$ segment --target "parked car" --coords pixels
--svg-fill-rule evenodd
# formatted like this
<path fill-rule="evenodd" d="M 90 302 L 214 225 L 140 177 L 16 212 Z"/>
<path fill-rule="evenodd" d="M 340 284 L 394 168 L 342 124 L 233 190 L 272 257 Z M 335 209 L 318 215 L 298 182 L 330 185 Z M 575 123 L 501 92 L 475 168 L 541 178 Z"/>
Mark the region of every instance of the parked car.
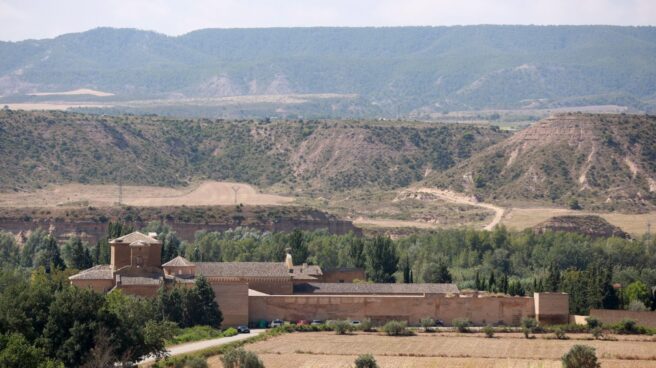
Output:
<path fill-rule="evenodd" d="M 351 320 L 350 323 L 352 326 L 357 327 L 361 324 L 361 321 L 357 320 Z"/>
<path fill-rule="evenodd" d="M 271 322 L 270 327 L 272 328 L 282 326 L 284 323 L 284 321 L 280 319 L 275 319 Z"/>
<path fill-rule="evenodd" d="M 307 320 L 300 320 L 296 322 L 296 325 L 300 326 L 304 325 L 308 325 L 309 324 Z"/>
<path fill-rule="evenodd" d="M 250 329 L 248 327 L 244 325 L 241 325 L 237 327 L 238 334 L 239 333 L 250 333 Z"/>
<path fill-rule="evenodd" d="M 312 320 L 310 324 L 313 325 L 323 325 L 324 323 L 324 321 L 320 320 Z"/>
<path fill-rule="evenodd" d="M 445 325 L 443 320 L 439 320 L 439 319 L 435 321 L 435 326 L 444 327 Z"/>

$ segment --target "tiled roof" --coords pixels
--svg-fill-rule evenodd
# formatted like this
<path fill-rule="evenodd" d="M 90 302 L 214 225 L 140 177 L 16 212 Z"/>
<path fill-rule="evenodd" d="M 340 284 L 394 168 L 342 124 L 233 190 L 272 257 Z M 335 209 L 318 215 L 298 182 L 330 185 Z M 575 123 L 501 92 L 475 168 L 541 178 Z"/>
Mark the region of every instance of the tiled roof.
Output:
<path fill-rule="evenodd" d="M 160 284 L 162 279 L 158 277 L 157 278 L 151 277 L 129 277 L 123 276 L 120 278 L 122 286 L 123 285 L 158 285 Z"/>
<path fill-rule="evenodd" d="M 113 239 L 109 242 L 110 244 L 121 243 L 125 243 L 129 244 L 140 241 L 144 242 L 146 244 L 161 244 L 161 241 L 140 232 L 136 231 L 135 232 Z"/>
<path fill-rule="evenodd" d="M 268 262 L 196 262 L 196 274 L 200 274 L 207 277 L 292 277 L 284 263 Z"/>
<path fill-rule="evenodd" d="M 91 268 L 82 271 L 76 274 L 69 277 L 69 280 L 94 280 L 109 279 L 109 280 L 113 279 L 112 270 L 110 265 L 98 265 Z"/>
<path fill-rule="evenodd" d="M 193 263 L 189 261 L 185 258 L 181 256 L 178 256 L 163 264 L 161 265 L 164 267 L 168 266 L 175 267 L 183 267 L 194 266 L 194 263 Z"/>
<path fill-rule="evenodd" d="M 305 294 L 417 294 L 432 293 L 436 294 L 459 293 L 459 288 L 454 284 L 386 284 L 378 283 L 374 284 L 366 283 L 303 283 L 294 285 L 294 293 Z"/>
<path fill-rule="evenodd" d="M 317 265 L 296 265 L 294 266 L 293 267 L 293 275 L 295 276 L 299 274 L 305 274 L 313 276 L 321 276 L 323 273 L 321 267 Z"/>

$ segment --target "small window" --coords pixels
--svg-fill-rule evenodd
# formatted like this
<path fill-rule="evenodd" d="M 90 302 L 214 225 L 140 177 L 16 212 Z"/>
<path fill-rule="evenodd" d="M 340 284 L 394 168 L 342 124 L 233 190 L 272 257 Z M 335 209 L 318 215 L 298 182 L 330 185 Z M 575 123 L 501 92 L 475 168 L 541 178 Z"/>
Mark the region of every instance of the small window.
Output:
<path fill-rule="evenodd" d="M 178 269 L 178 275 L 181 275 L 182 274 L 182 270 L 180 269 Z"/>

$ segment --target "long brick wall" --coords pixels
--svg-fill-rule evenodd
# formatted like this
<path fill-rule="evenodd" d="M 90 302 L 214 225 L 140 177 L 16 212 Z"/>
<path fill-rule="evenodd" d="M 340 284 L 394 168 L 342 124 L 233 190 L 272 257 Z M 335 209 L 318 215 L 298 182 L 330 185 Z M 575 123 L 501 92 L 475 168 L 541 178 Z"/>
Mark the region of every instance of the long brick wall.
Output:
<path fill-rule="evenodd" d="M 619 322 L 624 319 L 631 319 L 636 320 L 639 325 L 652 328 L 656 328 L 656 312 L 644 312 L 621 310 L 591 309 L 590 316 L 598 319 L 605 324 L 613 324 Z"/>
<path fill-rule="evenodd" d="M 291 321 L 299 320 L 362 319 L 368 318 L 376 322 L 384 322 L 388 320 L 404 320 L 411 324 L 418 324 L 422 318 L 429 317 L 442 320 L 449 326 L 455 318 L 467 318 L 479 325 L 498 323 L 506 325 L 518 325 L 523 317 L 535 317 L 533 297 L 479 297 L 467 295 L 446 296 L 442 294 L 429 294 L 431 295 L 399 296 L 310 295 L 294 295 L 288 296 L 274 295 L 249 297 L 249 318 L 252 323 L 262 320 L 268 321 L 278 318 Z"/>

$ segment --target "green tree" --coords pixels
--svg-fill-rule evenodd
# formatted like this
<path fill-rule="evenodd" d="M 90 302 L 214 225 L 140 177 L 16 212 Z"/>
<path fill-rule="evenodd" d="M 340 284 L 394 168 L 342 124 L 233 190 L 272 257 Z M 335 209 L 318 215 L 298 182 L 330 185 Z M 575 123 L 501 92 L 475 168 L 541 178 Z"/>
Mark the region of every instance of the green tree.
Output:
<path fill-rule="evenodd" d="M 307 243 L 303 234 L 300 230 L 296 229 L 289 234 L 289 244 L 291 248 L 291 253 L 294 264 L 301 264 L 306 262 L 309 255 Z"/>
<path fill-rule="evenodd" d="M 59 247 L 56 240 L 54 236 L 47 236 L 46 241 L 44 248 L 37 251 L 34 258 L 34 267 L 44 267 L 46 272 L 50 272 L 55 269 L 64 270 L 66 267 L 65 263 L 60 254 Z"/>
<path fill-rule="evenodd" d="M 33 266 L 35 254 L 40 250 L 46 248 L 49 241 L 49 236 L 43 229 L 39 228 L 30 233 L 22 249 L 21 254 L 21 265 L 24 267 L 31 267 Z"/>
<path fill-rule="evenodd" d="M 625 299 L 627 302 L 638 301 L 642 302 L 646 307 L 650 307 L 651 299 L 651 293 L 648 287 L 641 281 L 635 281 L 627 286 L 624 291 Z"/>
<path fill-rule="evenodd" d="M 223 320 L 222 314 L 219 308 L 219 306 L 215 299 L 215 294 L 209 282 L 202 276 L 196 278 L 195 287 L 198 294 L 199 300 L 199 315 L 198 320 L 194 321 L 198 324 L 211 326 L 215 328 L 219 328 Z"/>
<path fill-rule="evenodd" d="M 394 274 L 397 270 L 398 262 L 399 260 L 394 243 L 389 238 L 381 236 L 376 236 L 373 240 L 367 241 L 364 249 L 366 260 L 366 269 L 368 278 L 375 282 L 391 283 L 395 282 Z"/>
<path fill-rule="evenodd" d="M 12 267 L 18 265 L 20 260 L 20 252 L 13 235 L 7 232 L 0 231 L 0 267 Z"/>
<path fill-rule="evenodd" d="M 85 269 L 90 268 L 93 264 L 93 260 L 89 251 L 88 248 L 83 245 L 82 240 L 78 237 L 71 237 L 65 244 L 63 253 L 66 263 L 69 268 L 80 269 Z"/>
<path fill-rule="evenodd" d="M 31 345 L 24 336 L 18 333 L 12 333 L 5 336 L 0 333 L 0 367 L 13 368 L 64 368 L 61 363 L 48 359 L 42 350 Z"/>
<path fill-rule="evenodd" d="M 432 262 L 427 264 L 424 269 L 423 278 L 424 282 L 431 283 L 452 283 L 452 277 L 445 262 L 441 261 L 437 263 Z"/>

